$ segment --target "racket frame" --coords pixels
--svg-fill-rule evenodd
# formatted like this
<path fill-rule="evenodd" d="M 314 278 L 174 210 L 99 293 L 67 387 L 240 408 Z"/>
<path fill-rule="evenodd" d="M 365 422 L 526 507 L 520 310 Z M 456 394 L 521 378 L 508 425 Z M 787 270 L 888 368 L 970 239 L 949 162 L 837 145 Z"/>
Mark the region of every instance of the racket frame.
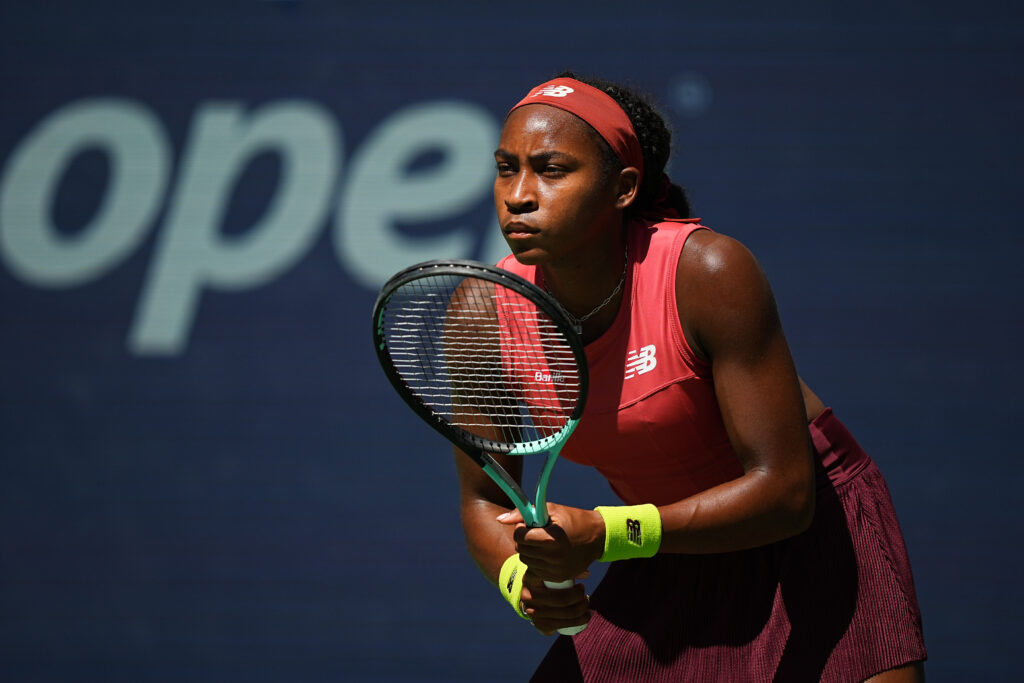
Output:
<path fill-rule="evenodd" d="M 502 269 L 475 261 L 458 259 L 428 261 L 411 266 L 395 274 L 382 288 L 374 305 L 373 324 L 374 348 L 387 377 L 403 400 L 428 424 L 472 458 L 509 498 L 522 515 L 525 523 L 532 527 L 545 527 L 549 520 L 546 507 L 546 492 L 552 471 L 561 449 L 577 426 L 584 410 L 589 384 L 586 354 L 580 337 L 554 298 L 524 278 Z M 565 426 L 557 433 L 526 444 L 514 444 L 492 441 L 453 426 L 415 396 L 394 366 L 388 353 L 383 322 L 387 303 L 399 288 L 412 281 L 438 275 L 473 277 L 504 286 L 530 300 L 559 327 L 568 342 L 576 361 L 579 386 L 577 403 Z M 518 482 L 492 457 L 491 453 L 517 456 L 545 454 L 546 458 L 538 478 L 533 503 Z"/>

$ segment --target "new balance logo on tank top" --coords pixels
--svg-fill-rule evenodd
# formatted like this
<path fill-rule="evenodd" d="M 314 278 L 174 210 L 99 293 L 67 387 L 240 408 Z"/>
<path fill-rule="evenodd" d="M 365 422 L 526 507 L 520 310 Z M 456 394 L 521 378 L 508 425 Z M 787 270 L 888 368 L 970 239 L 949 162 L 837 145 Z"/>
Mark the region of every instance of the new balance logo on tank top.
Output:
<path fill-rule="evenodd" d="M 629 260 L 625 288 L 627 295 L 610 330 L 586 346 L 590 376 L 590 390 L 583 418 L 561 455 L 571 461 L 595 467 L 608 479 L 614 491 L 626 504 L 667 504 L 742 475 L 742 469 L 731 447 L 717 404 L 709 368 L 695 357 L 684 338 L 676 307 L 675 278 L 679 256 L 688 236 L 702 227 L 692 219 L 655 223 L 635 222 L 629 226 Z M 537 268 L 523 265 L 510 256 L 498 265 L 539 285 Z"/>
<path fill-rule="evenodd" d="M 627 356 L 625 370 L 625 375 L 624 379 L 628 380 L 639 374 L 644 374 L 655 369 L 657 365 L 656 352 L 656 347 L 653 345 L 647 345 L 638 350 L 630 351 Z"/>

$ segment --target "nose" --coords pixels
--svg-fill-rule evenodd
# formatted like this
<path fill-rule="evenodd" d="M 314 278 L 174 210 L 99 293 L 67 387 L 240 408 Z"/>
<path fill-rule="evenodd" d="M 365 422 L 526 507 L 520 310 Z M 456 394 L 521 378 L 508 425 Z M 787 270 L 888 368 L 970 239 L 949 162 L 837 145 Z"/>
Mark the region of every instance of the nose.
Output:
<path fill-rule="evenodd" d="M 503 199 L 505 205 L 510 213 L 519 214 L 537 210 L 537 198 L 535 188 L 530 176 L 529 169 L 521 169 L 516 175 L 509 179 Z"/>

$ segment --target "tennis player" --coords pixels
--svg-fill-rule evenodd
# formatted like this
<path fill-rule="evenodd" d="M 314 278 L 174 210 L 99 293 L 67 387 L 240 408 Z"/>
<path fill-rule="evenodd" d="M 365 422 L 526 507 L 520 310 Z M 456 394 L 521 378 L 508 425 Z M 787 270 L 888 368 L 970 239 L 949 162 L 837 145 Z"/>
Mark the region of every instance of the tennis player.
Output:
<path fill-rule="evenodd" d="M 528 529 L 496 485 L 469 459 L 457 455 L 463 523 L 471 556 L 516 611 L 544 634 L 586 622 L 582 634 L 559 637 L 535 673 L 533 681 L 921 681 L 926 653 L 911 569 L 886 484 L 877 467 L 832 412 L 797 376 L 768 282 L 752 254 L 737 241 L 706 228 L 692 217 L 686 194 L 664 175 L 671 139 L 664 121 L 642 97 L 622 86 L 567 74 L 535 87 L 509 112 L 497 148 L 494 194 L 500 225 L 513 254 L 499 265 L 550 291 L 583 332 L 592 383 L 584 417 L 561 455 L 604 474 L 617 498 L 591 511 L 549 503 L 552 523 L 546 528 Z M 548 589 L 543 582 L 586 578 L 593 562 L 612 563 L 591 597 L 580 582 L 570 589 Z M 508 471 L 522 473 L 517 458 L 499 458 Z"/>

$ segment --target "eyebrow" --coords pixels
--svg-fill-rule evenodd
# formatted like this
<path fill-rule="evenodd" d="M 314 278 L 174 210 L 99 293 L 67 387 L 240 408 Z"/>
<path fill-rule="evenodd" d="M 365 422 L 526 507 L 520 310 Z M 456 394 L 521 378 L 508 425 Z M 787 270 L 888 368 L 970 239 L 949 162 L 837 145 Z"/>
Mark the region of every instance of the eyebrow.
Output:
<path fill-rule="evenodd" d="M 556 150 L 543 150 L 529 155 L 529 159 L 541 161 L 561 157 L 569 159 L 575 159 L 574 156 L 568 153 Z M 503 148 L 500 147 L 494 151 L 494 157 L 506 157 L 515 158 L 517 155 Z"/>

